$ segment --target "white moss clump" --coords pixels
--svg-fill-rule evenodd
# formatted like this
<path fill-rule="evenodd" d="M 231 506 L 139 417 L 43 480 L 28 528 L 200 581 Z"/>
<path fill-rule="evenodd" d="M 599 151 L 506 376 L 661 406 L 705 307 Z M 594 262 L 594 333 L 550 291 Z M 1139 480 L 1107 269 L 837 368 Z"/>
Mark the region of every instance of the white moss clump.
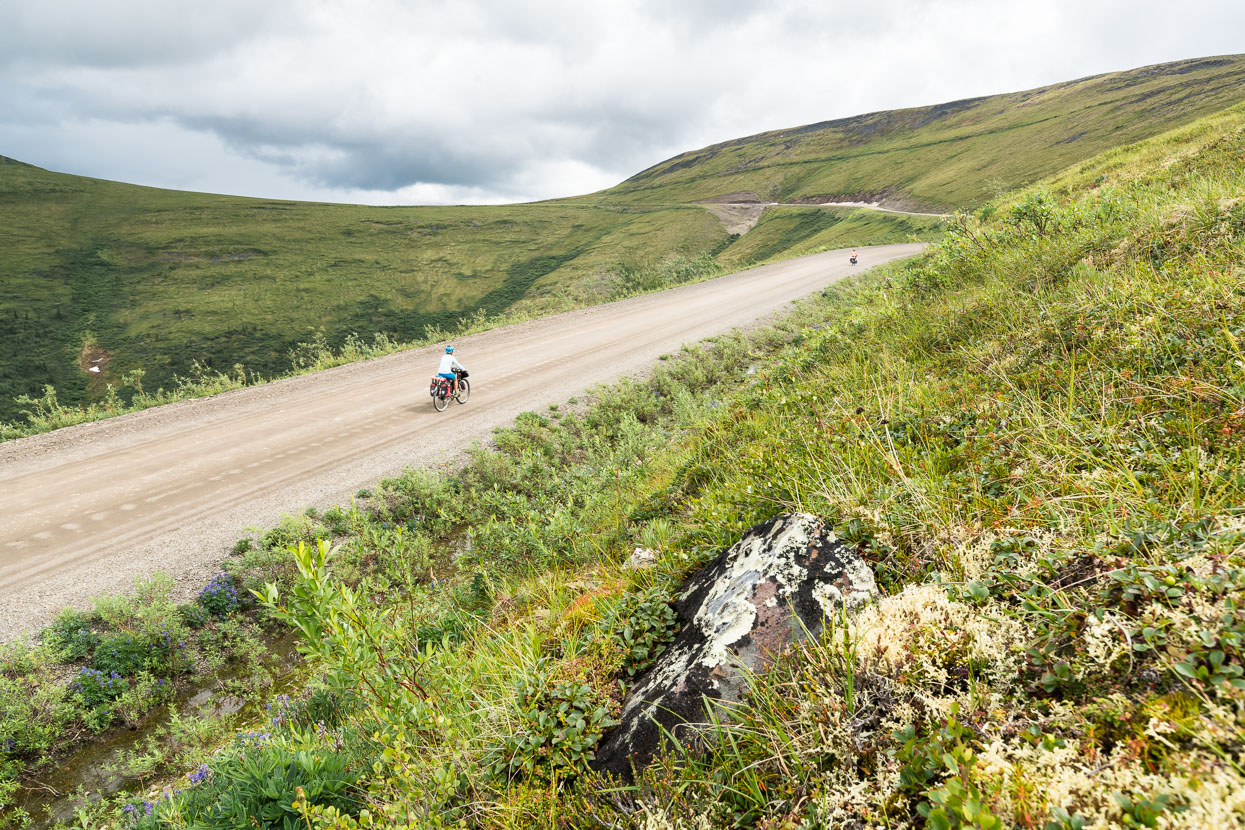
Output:
<path fill-rule="evenodd" d="M 1109 756 L 1090 757 L 1075 743 L 1049 749 L 1020 742 L 995 739 L 978 754 L 977 776 L 990 783 L 997 794 L 991 808 L 1008 824 L 1036 814 L 1041 815 L 1057 806 L 1087 819 L 1086 828 L 1101 830 L 1121 826 L 1123 811 L 1114 794 L 1124 794 L 1135 801 L 1167 794 L 1171 807 L 1157 818 L 1160 828 L 1245 828 L 1245 781 L 1236 770 L 1213 757 L 1191 752 L 1182 773 L 1168 776 L 1148 772 L 1127 746 L 1122 746 Z"/>
<path fill-rule="evenodd" d="M 1112 611 L 1105 611 L 1101 619 L 1091 614 L 1086 621 L 1084 630 L 1080 636 L 1087 660 L 1078 664 L 1077 678 L 1083 680 L 1090 676 L 1099 676 L 1112 674 L 1117 668 L 1127 668 L 1126 658 L 1131 658 L 1131 650 L 1125 635 L 1125 621 Z"/>
<path fill-rule="evenodd" d="M 1008 683 L 1015 679 L 1028 633 L 1022 623 L 1001 613 L 991 613 L 989 604 L 980 608 L 951 600 L 944 586 L 927 584 L 910 587 L 861 611 L 855 623 L 854 639 L 858 644 L 858 657 L 864 666 L 894 679 L 926 698 L 942 689 L 950 679 L 948 669 L 972 663 L 978 680 Z"/>

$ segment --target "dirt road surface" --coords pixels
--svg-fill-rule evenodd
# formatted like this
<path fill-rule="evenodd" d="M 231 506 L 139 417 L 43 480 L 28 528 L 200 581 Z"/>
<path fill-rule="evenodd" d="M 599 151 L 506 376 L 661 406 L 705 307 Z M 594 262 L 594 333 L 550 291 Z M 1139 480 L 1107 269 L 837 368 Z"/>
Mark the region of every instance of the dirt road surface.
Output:
<path fill-rule="evenodd" d="M 621 376 L 642 372 L 663 353 L 772 315 L 793 300 L 866 267 L 918 252 L 921 244 L 861 248 L 861 266 L 852 268 L 841 250 L 761 267 L 701 283 L 457 339 L 457 355 L 472 371 L 473 392 L 469 403 L 435 413 L 426 389 L 442 348 L 428 347 L 197 400 L 183 402 L 0 445 L 0 640 L 37 630 L 67 605 L 86 606 L 94 594 L 127 590 L 135 579 L 159 571 L 172 576 L 183 599 L 203 585 L 247 527 L 271 526 L 286 512 L 348 502 L 355 492 L 405 468 L 442 462 L 524 411 L 539 410 Z"/>

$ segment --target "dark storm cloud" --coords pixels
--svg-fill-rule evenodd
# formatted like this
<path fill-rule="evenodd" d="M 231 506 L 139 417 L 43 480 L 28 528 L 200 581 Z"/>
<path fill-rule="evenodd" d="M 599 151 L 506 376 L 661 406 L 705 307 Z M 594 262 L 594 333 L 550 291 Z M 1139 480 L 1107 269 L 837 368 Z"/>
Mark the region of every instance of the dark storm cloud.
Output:
<path fill-rule="evenodd" d="M 179 2 L 175 0 L 14 0 L 0 30 L 0 153 L 74 172 L 161 185 L 279 196 L 380 201 L 529 199 L 596 190 L 678 152 L 751 133 L 875 110 L 1019 89 L 1113 69 L 1236 49 L 1245 13 L 1235 1 L 1211 0 L 1182 4 L 1060 1 L 1006 5 L 984 0 L 861 0 L 843 3 L 736 0 L 605 0 L 591 4 L 573 0 L 367 0 Z"/>

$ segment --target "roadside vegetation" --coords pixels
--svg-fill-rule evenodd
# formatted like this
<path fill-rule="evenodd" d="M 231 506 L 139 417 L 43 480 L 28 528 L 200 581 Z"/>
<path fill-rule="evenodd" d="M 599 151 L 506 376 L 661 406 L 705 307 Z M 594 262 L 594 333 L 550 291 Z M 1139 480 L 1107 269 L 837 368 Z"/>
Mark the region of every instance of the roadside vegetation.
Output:
<path fill-rule="evenodd" d="M 651 378 L 597 391 L 590 402 L 522 416 L 458 470 L 410 471 L 326 515 L 302 516 L 245 543 L 227 570 L 240 598 L 254 588 L 255 618 L 296 631 L 307 680 L 258 718 L 217 731 L 190 756 L 166 754 L 149 788 L 89 807 L 77 821 L 87 827 L 235 827 L 247 815 L 262 827 L 832 827 L 847 821 L 879 827 L 1229 827 L 1245 825 L 1245 475 L 1245 108 L 1239 107 L 1092 161 L 953 221 L 945 239 L 919 258 L 828 290 L 773 327 L 726 336 L 659 363 Z M 628 685 L 673 634 L 667 601 L 683 578 L 758 521 L 793 508 L 823 515 L 872 563 L 884 596 L 762 677 L 731 723 L 714 724 L 699 744 L 673 748 L 632 787 L 599 778 L 585 766 Z M 3 668 L 6 714 L 44 694 L 86 705 L 84 694 L 43 668 L 45 680 L 14 687 L 51 647 L 12 646 Z M 0 729 L 10 770 L 37 768 L 40 749 L 17 743 L 35 721 L 8 714 Z M 655 552 L 656 566 L 635 571 L 621 565 L 636 546 Z"/>
<path fill-rule="evenodd" d="M 539 305 L 517 306 L 498 314 L 488 314 L 484 307 L 445 326 L 425 324 L 419 337 L 398 340 L 383 332 L 375 332 L 369 341 L 352 332 L 336 343 L 322 329 L 290 347 L 285 355 L 285 370 L 266 377 L 237 363 L 226 373 L 194 360 L 186 374 L 174 374 L 169 385 L 150 390 L 146 370 L 133 368 L 114 382 L 104 383 L 101 397 L 85 403 L 63 402 L 55 385 L 45 384 L 41 394 L 19 395 L 13 402 L 21 417 L 9 422 L 0 421 L 0 442 L 180 401 L 201 397 L 393 353 L 556 313 L 709 279 L 724 272 L 709 253 L 693 257 L 673 255 L 646 265 L 628 265 L 602 272 L 576 285 L 573 291 L 562 291 Z"/>

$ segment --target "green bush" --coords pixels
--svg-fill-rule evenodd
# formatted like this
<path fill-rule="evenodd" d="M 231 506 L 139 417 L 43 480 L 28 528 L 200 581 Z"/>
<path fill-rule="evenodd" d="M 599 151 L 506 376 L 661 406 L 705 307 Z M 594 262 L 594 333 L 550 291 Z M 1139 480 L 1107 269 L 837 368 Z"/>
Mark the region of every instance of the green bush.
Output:
<path fill-rule="evenodd" d="M 59 736 L 78 716 L 81 710 L 62 678 L 58 667 L 43 652 L 33 651 L 25 656 L 31 665 L 22 666 L 23 672 L 0 671 L 0 753 L 40 758 L 54 749 Z M 12 664 L 14 655 L 5 654 L 6 663 Z M 0 770 L 0 779 L 5 775 Z"/>
<path fill-rule="evenodd" d="M 92 617 L 74 609 L 65 609 L 41 635 L 42 641 L 51 648 L 58 652 L 62 659 L 69 661 L 83 659 L 92 654 L 100 641 L 100 636 L 92 630 Z"/>
<path fill-rule="evenodd" d="M 217 617 L 223 617 L 236 611 L 240 608 L 241 604 L 237 589 L 231 576 L 221 571 L 200 592 L 198 596 L 198 603 L 211 615 Z"/>
<path fill-rule="evenodd" d="M 648 668 L 674 636 L 677 630 L 676 615 L 662 592 L 655 588 L 636 594 L 628 594 L 618 605 L 607 620 L 613 637 L 623 656 L 622 670 L 631 678 Z"/>
<path fill-rule="evenodd" d="M 116 674 L 120 676 L 133 675 L 145 667 L 149 656 L 148 646 L 130 634 L 114 634 L 101 639 L 94 651 L 92 662 L 93 668 L 105 675 Z"/>
<path fill-rule="evenodd" d="M 351 532 L 352 526 L 349 514 L 340 507 L 335 505 L 324 512 L 321 519 L 333 536 L 345 536 Z"/>
<path fill-rule="evenodd" d="M 899 792 L 907 795 L 916 805 L 915 812 L 924 819 L 927 827 L 942 830 L 953 828 L 980 828 L 994 830 L 1001 827 L 1001 821 L 991 813 L 972 774 L 976 760 L 972 732 L 960 723 L 954 710 L 942 726 L 922 735 L 913 725 L 897 731 L 892 738 L 903 745 L 895 752 L 895 759 L 901 764 Z"/>
<path fill-rule="evenodd" d="M 549 675 L 547 666 L 541 665 L 518 689 L 518 726 L 491 755 L 491 769 L 494 774 L 509 779 L 529 778 L 546 781 L 555 777 L 565 780 L 585 770 L 605 730 L 617 724 L 610 712 L 608 702 L 587 683 L 575 680 L 558 680 Z"/>
<path fill-rule="evenodd" d="M 304 515 L 300 516 L 285 515 L 279 524 L 271 528 L 262 535 L 259 541 L 260 546 L 269 550 L 280 550 L 293 545 L 300 541 L 310 542 L 318 537 L 326 535 L 323 528 L 312 518 Z"/>
<path fill-rule="evenodd" d="M 186 603 L 178 606 L 178 612 L 181 620 L 189 629 L 197 629 L 203 627 L 210 620 L 211 614 L 201 603 L 195 602 L 193 603 Z"/>
<path fill-rule="evenodd" d="M 358 708 L 358 701 L 347 693 L 320 686 L 310 690 L 301 698 L 293 702 L 285 709 L 283 716 L 292 728 L 302 729 L 325 728 L 334 728 L 340 725 L 346 715 Z"/>
<path fill-rule="evenodd" d="M 172 682 L 148 672 L 141 672 L 133 680 L 133 684 L 126 683 L 122 692 L 116 696 L 114 708 L 116 712 L 130 728 L 136 728 L 149 712 L 161 704 L 173 700 L 174 688 Z"/>
<path fill-rule="evenodd" d="M 80 695 L 86 707 L 94 709 L 121 696 L 129 687 L 124 677 L 114 671 L 106 673 L 92 668 L 83 668 L 74 682 L 70 686 L 71 690 Z"/>
<path fill-rule="evenodd" d="M 354 791 L 363 767 L 349 755 L 331 750 L 295 751 L 270 743 L 212 764 L 209 772 L 206 765 L 190 778 L 198 785 L 181 791 L 158 803 L 145 802 L 127 807 L 126 812 L 137 819 L 135 827 L 145 830 L 175 826 L 192 826 L 201 830 L 232 830 L 243 827 L 264 830 L 305 830 L 306 824 L 295 802 L 299 800 L 298 790 L 302 790 L 308 805 L 332 806 L 345 815 L 356 816 L 361 805 Z"/>

